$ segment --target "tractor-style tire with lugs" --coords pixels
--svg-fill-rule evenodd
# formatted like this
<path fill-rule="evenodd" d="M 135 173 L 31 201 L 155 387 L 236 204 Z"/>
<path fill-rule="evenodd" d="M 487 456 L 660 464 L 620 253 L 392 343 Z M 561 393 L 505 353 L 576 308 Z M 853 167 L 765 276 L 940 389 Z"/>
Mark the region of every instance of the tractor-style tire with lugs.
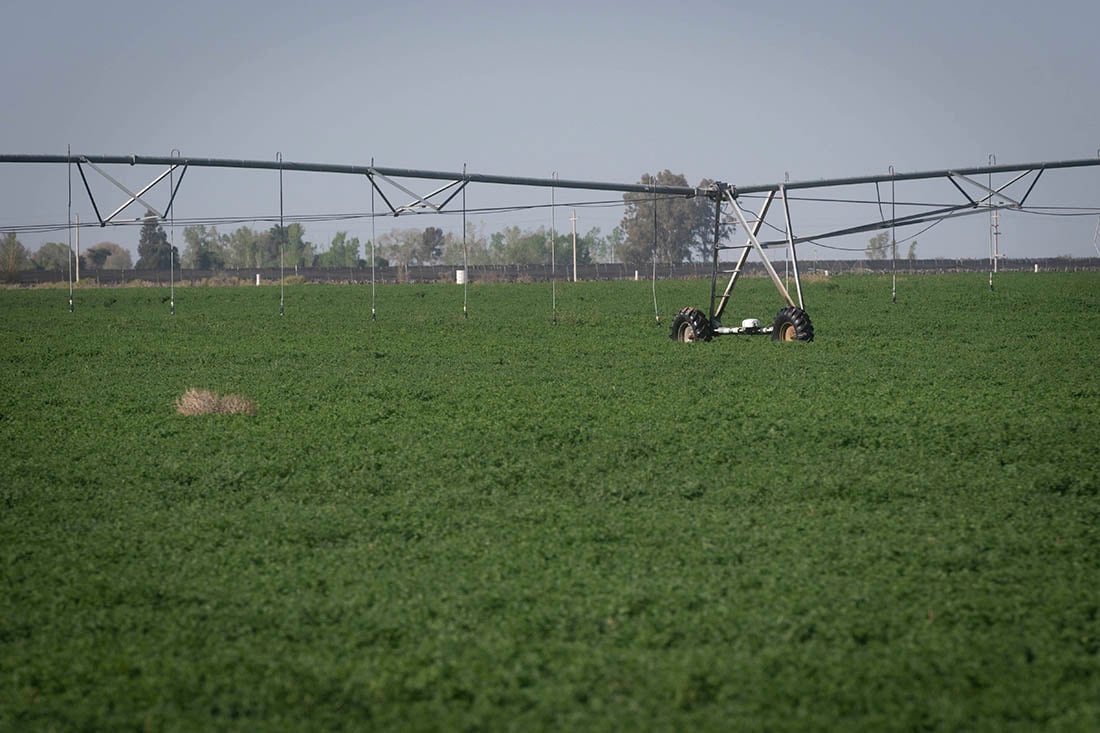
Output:
<path fill-rule="evenodd" d="M 696 341 L 710 341 L 713 337 L 713 329 L 707 315 L 697 308 L 685 307 L 673 318 L 670 334 L 671 339 L 684 343 L 690 343 Z"/>
<path fill-rule="evenodd" d="M 814 340 L 814 330 L 810 319 L 806 312 L 800 308 L 789 305 L 778 312 L 773 323 L 773 329 L 771 335 L 772 341 L 802 341 L 809 342 Z"/>

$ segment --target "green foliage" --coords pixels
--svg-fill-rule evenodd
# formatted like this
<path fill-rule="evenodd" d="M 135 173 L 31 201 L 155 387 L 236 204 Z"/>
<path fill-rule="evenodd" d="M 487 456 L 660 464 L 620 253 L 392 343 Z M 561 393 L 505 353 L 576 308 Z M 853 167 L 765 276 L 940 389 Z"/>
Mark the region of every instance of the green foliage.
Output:
<path fill-rule="evenodd" d="M 102 242 L 80 254 L 84 264 L 81 266 L 87 271 L 91 271 L 103 269 L 132 269 L 133 265 L 130 252 L 114 242 Z"/>
<path fill-rule="evenodd" d="M 182 258 L 183 267 L 199 269 L 278 267 L 282 256 L 285 267 L 319 267 L 340 268 L 369 266 L 370 242 L 360 246 L 358 238 L 339 231 L 325 251 L 318 253 L 314 244 L 304 239 L 305 229 L 301 223 L 292 223 L 281 229 L 277 224 L 266 232 L 258 232 L 245 225 L 228 234 L 218 234 L 217 228 L 195 225 L 184 228 L 185 247 Z M 466 259 L 470 264 L 523 265 L 551 263 L 550 232 L 547 226 L 526 230 L 508 225 L 498 232 L 487 234 L 483 225 L 467 222 Z M 402 266 L 441 263 L 460 266 L 464 260 L 462 232 L 447 232 L 435 227 L 390 230 L 380 236 L 376 253 L 379 263 Z M 585 233 L 577 236 L 577 263 L 618 262 L 633 255 L 626 245 L 626 233 L 618 226 L 605 236 L 597 226 Z M 566 219 L 555 237 L 556 258 L 564 265 L 572 262 L 573 239 Z M 693 245 L 705 249 L 710 247 L 711 229 L 704 242 Z"/>
<path fill-rule="evenodd" d="M 246 226 L 234 230 L 231 234 L 218 236 L 221 247 L 225 254 L 225 265 L 234 268 L 271 268 L 280 266 L 280 237 L 284 236 L 277 225 L 268 231 L 258 232 Z"/>
<path fill-rule="evenodd" d="M 280 232 L 278 225 L 272 228 L 272 233 L 277 241 L 281 239 L 285 243 L 284 264 L 288 267 L 307 267 L 312 265 L 315 255 L 314 245 L 304 239 L 305 230 L 303 225 L 299 223 L 292 223 L 285 227 L 285 231 Z"/>
<path fill-rule="evenodd" d="M 1100 375 L 1094 367 L 1100 333 L 1100 281 L 1095 274 L 1003 275 L 991 294 L 982 276 L 902 278 L 894 307 L 888 278 L 854 277 L 805 284 L 817 338 L 811 345 L 737 336 L 685 347 L 654 326 L 650 283 L 557 283 L 559 323 L 550 325 L 551 285 L 473 285 L 467 321 L 455 286 L 379 286 L 377 322 L 364 287 L 290 286 L 281 318 L 278 287 L 177 289 L 176 316 L 168 316 L 163 289 L 81 290 L 73 314 L 57 291 L 0 290 L 0 538 L 0 730 L 240 729 L 485 730 L 1095 730 L 1100 728 L 1100 621 L 1094 583 L 1100 572 Z M 175 415 L 175 400 L 190 386 L 254 399 L 256 417 Z M 729 311 L 768 320 L 780 305 L 768 280 L 741 280 Z M 706 301 L 709 282 L 659 283 L 663 313 Z"/>
<path fill-rule="evenodd" d="M 443 254 L 445 245 L 445 238 L 444 233 L 441 228 L 428 226 L 424 228 L 418 253 L 418 259 L 425 264 L 437 262 L 440 260 Z"/>
<path fill-rule="evenodd" d="M 30 257 L 25 247 L 17 238 L 15 232 L 7 232 L 0 240 L 0 275 L 6 280 L 13 281 L 18 279 L 18 272 L 30 266 Z"/>
<path fill-rule="evenodd" d="M 183 233 L 186 244 L 183 254 L 182 261 L 184 267 L 205 270 L 219 269 L 226 265 L 227 255 L 225 244 L 219 236 L 216 226 L 208 228 L 202 224 L 184 227 Z"/>
<path fill-rule="evenodd" d="M 179 256 L 178 249 L 171 246 L 159 220 L 153 212 L 147 211 L 143 221 L 138 244 L 138 260 L 134 269 L 143 270 L 167 270 L 174 266 L 179 268 Z"/>
<path fill-rule="evenodd" d="M 709 260 L 714 240 L 714 203 L 707 198 L 699 196 L 690 198 L 640 193 L 627 193 L 623 196 L 626 205 L 621 226 L 626 239 L 621 248 L 621 261 L 633 264 L 652 262 L 655 256 L 658 262 L 678 263 L 691 259 L 697 253 L 704 261 Z M 682 175 L 665 170 L 655 175 L 643 174 L 639 182 L 646 185 L 671 186 L 688 186 L 687 179 Z M 722 225 L 721 238 L 726 240 L 731 230 L 731 226 Z M 704 179 L 698 187 L 708 186 L 711 182 Z"/>
<path fill-rule="evenodd" d="M 335 234 L 328 250 L 317 255 L 313 266 L 328 268 L 356 268 L 360 266 L 359 251 L 360 244 L 358 238 L 348 238 L 346 232 L 340 231 Z"/>
<path fill-rule="evenodd" d="M 39 269 L 66 272 L 71 265 L 71 250 L 67 244 L 52 242 L 42 244 L 31 258 L 33 265 Z"/>
<path fill-rule="evenodd" d="M 869 239 L 869 243 L 865 251 L 867 259 L 876 260 L 889 258 L 891 254 L 891 237 L 889 231 L 882 231 Z"/>

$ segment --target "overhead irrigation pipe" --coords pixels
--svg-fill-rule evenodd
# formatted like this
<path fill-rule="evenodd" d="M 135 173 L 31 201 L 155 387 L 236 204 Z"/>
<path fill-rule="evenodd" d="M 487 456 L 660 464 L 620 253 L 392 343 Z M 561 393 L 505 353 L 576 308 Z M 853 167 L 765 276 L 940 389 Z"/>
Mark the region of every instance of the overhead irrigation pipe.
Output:
<path fill-rule="evenodd" d="M 466 182 L 539 187 L 646 193 L 690 197 L 709 194 L 709 189 L 686 186 L 635 184 L 480 174 L 463 172 L 451 172 L 370 166 L 231 159 L 189 158 L 180 159 L 160 156 L 116 155 L 79 155 L 70 157 L 63 155 L 0 154 L 0 163 L 67 163 L 77 161 L 95 164 L 158 165 L 183 165 L 197 167 L 274 170 L 333 173 Z"/>
<path fill-rule="evenodd" d="M 703 195 L 716 199 L 723 197 L 720 186 L 701 187 L 620 183 L 563 179 L 510 176 L 340 164 L 303 163 L 263 160 L 225 159 L 127 155 L 75 155 L 0 154 L 0 163 L 70 163 L 189 166 L 200 167 L 297 171 L 457 181 L 476 183 L 640 193 L 692 197 Z M 778 192 L 781 184 L 786 191 L 865 184 L 889 181 L 905 181 L 1009 172 L 1100 166 L 1100 157 L 1083 159 L 943 169 L 886 175 L 874 175 L 731 187 L 734 197 L 743 194 Z"/>
<path fill-rule="evenodd" d="M 866 184 L 897 181 L 923 180 L 956 176 L 970 176 L 981 174 L 1088 167 L 1100 165 L 1100 157 L 1094 158 L 1014 164 L 995 165 L 961 168 L 954 168 L 891 174 L 800 181 L 780 184 L 769 184 L 735 187 L 736 194 L 765 193 L 778 190 L 781 184 L 787 191 L 796 190 Z M 0 155 L 0 163 L 4 159 Z"/>

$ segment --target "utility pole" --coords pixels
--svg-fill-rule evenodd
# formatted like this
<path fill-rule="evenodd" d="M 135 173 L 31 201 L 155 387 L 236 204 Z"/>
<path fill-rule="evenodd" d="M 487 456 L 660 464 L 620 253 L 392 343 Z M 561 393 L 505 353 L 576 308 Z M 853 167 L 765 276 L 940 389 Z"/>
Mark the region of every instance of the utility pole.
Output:
<path fill-rule="evenodd" d="M 75 217 L 76 227 L 76 237 L 75 241 L 76 247 L 75 270 L 75 281 L 79 283 L 80 277 L 80 222 L 78 213 Z"/>
<path fill-rule="evenodd" d="M 573 269 L 573 282 L 577 282 L 577 244 L 576 223 L 577 219 L 576 214 L 576 210 L 574 209 L 571 216 L 572 228 L 572 247 Z"/>

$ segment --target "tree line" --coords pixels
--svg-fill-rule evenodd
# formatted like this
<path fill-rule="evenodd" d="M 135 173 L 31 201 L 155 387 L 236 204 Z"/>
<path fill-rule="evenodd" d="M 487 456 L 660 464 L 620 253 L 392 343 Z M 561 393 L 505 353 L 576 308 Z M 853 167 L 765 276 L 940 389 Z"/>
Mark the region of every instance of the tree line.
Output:
<path fill-rule="evenodd" d="M 183 227 L 183 250 L 170 244 L 161 222 L 151 211 L 146 213 L 139 238 L 136 263 L 124 247 L 105 241 L 79 254 L 82 272 L 106 269 L 168 270 L 172 266 L 204 270 L 231 268 L 362 268 L 371 266 L 372 243 L 338 230 L 326 243 L 309 241 L 302 223 L 258 229 L 243 225 L 227 233 L 203 224 Z M 705 197 L 689 198 L 626 193 L 621 223 L 606 234 L 597 226 L 576 237 L 577 263 L 612 262 L 642 264 L 654 261 L 676 263 L 709 256 L 715 232 L 714 203 Z M 529 230 L 512 225 L 490 233 L 484 225 L 468 223 L 465 232 L 444 231 L 434 226 L 387 231 L 373 245 L 374 265 L 403 267 L 436 264 L 459 265 L 465 261 L 473 265 L 549 264 L 554 254 L 561 264 L 572 263 L 573 237 L 570 230 L 552 232 L 546 224 Z M 30 254 L 11 231 L 0 240 L 0 271 L 10 274 L 22 269 L 67 270 L 71 256 L 68 244 L 46 243 Z M 686 177 L 666 171 L 642 175 L 641 184 L 687 186 Z M 724 240 L 733 226 L 723 222 L 719 234 Z M 699 187 L 710 184 L 704 178 Z"/>

